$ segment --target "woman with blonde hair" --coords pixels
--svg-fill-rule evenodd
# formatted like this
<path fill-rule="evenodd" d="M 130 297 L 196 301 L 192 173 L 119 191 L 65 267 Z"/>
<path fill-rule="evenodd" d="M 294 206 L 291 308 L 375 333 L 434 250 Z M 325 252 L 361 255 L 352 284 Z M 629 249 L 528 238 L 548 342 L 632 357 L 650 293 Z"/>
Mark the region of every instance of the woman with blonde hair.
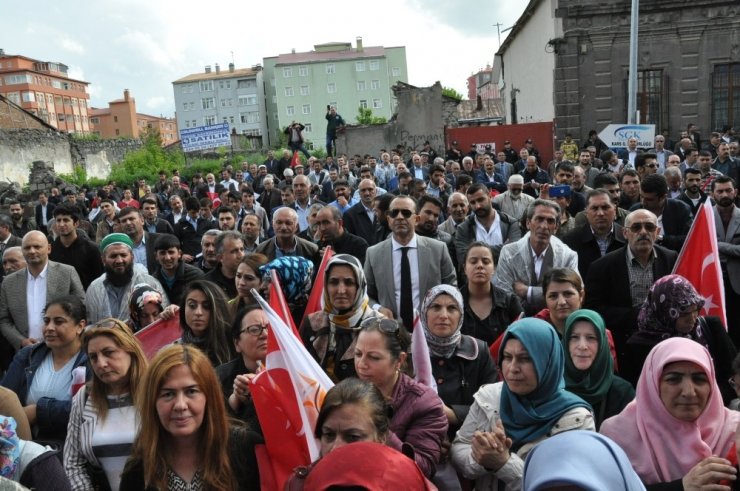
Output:
<path fill-rule="evenodd" d="M 134 405 L 137 401 L 137 389 L 146 369 L 147 360 L 138 341 L 125 323 L 117 319 L 107 318 L 87 328 L 83 334 L 82 349 L 88 356 L 93 375 L 87 385 L 78 391 L 73 400 L 64 452 L 64 466 L 74 490 L 105 489 L 118 490 L 122 470 L 131 450 L 137 424 Z"/>
<path fill-rule="evenodd" d="M 131 490 L 260 490 L 260 483 L 254 448 L 261 440 L 259 436 L 242 428 L 230 428 L 219 382 L 208 358 L 198 349 L 186 344 L 175 344 L 162 349 L 152 360 L 142 382 L 137 403 L 140 424 L 133 451 L 122 476 L 120 490 Z"/>

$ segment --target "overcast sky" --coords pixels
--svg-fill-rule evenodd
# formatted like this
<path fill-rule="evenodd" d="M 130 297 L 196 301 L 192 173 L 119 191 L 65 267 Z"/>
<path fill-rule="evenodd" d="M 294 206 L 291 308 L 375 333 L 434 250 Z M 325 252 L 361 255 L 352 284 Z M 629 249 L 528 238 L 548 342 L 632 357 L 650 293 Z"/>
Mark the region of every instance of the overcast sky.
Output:
<path fill-rule="evenodd" d="M 174 115 L 174 100 L 171 82 L 186 75 L 202 71 L 205 65 L 219 64 L 224 68 L 233 60 L 238 69 L 262 63 L 263 57 L 296 51 L 311 51 L 315 44 L 337 41 L 355 43 L 355 37 L 362 36 L 364 46 L 405 46 L 410 84 L 429 87 L 437 80 L 467 96 L 466 78 L 491 62 L 498 45 L 496 23 L 503 30 L 513 25 L 528 2 L 524 0 L 392 0 L 352 1 L 321 0 L 281 1 L 193 0 L 70 0 L 63 2 L 47 0 L 26 0 L 4 4 L 0 47 L 8 54 L 18 54 L 45 61 L 61 62 L 69 66 L 71 77 L 90 82 L 90 104 L 95 107 L 107 107 L 107 102 L 120 97 L 127 87 L 136 99 L 137 111 L 170 117 Z"/>

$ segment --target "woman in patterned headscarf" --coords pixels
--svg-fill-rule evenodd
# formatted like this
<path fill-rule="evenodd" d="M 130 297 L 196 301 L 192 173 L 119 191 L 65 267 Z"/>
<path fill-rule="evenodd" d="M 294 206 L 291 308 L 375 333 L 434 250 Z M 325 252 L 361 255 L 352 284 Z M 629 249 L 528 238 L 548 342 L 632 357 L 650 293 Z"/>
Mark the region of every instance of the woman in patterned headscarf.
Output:
<path fill-rule="evenodd" d="M 290 310 L 295 325 L 299 324 L 303 316 L 312 284 L 313 263 L 301 256 L 281 256 L 258 268 L 263 281 L 262 290 L 269 291 L 269 284 L 272 278 L 271 271 L 276 273 L 281 286 L 283 294 Z"/>
<path fill-rule="evenodd" d="M 129 304 L 130 318 L 127 323 L 131 329 L 135 332 L 147 326 L 159 318 L 164 309 L 162 294 L 144 282 L 134 286 L 131 293 Z"/>
<path fill-rule="evenodd" d="M 674 337 L 682 337 L 694 340 L 708 349 L 714 362 L 717 381 L 725 403 L 729 403 L 735 397 L 735 393 L 729 384 L 729 379 L 732 375 L 731 364 L 737 352 L 720 318 L 711 316 L 701 316 L 701 310 L 705 303 L 704 299 L 687 279 L 679 275 L 668 275 L 657 280 L 653 285 L 638 315 L 638 330 L 628 341 L 629 360 L 624 367 L 624 376 L 628 381 L 636 382 L 646 358 L 651 349 L 661 341 Z"/>
<path fill-rule="evenodd" d="M 301 336 L 307 349 L 332 379 L 336 381 L 356 375 L 354 367 L 354 350 L 357 332 L 360 324 L 367 317 L 383 317 L 368 306 L 367 286 L 363 268 L 359 260 L 353 256 L 345 254 L 338 254 L 331 258 L 327 265 L 324 275 L 323 310 L 308 315 L 300 329 Z"/>

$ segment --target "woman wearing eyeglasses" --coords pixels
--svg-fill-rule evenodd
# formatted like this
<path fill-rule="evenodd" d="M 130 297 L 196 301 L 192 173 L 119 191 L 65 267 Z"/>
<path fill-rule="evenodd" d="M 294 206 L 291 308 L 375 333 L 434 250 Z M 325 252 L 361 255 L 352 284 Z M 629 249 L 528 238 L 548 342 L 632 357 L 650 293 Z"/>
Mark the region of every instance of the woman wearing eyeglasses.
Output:
<path fill-rule="evenodd" d="M 216 368 L 217 373 L 228 407 L 232 414 L 248 424 L 252 430 L 261 432 L 259 422 L 249 389 L 249 383 L 259 371 L 263 370 L 267 351 L 267 331 L 269 327 L 269 322 L 266 315 L 258 305 L 249 305 L 238 312 L 231 326 L 231 335 L 237 354 L 233 360 Z"/>
<path fill-rule="evenodd" d="M 300 333 L 305 346 L 311 354 L 333 380 L 337 381 L 356 375 L 354 360 L 355 343 L 358 329 L 364 318 L 379 316 L 368 305 L 367 286 L 363 267 L 356 257 L 345 254 L 339 254 L 332 257 L 328 263 L 324 275 L 323 310 L 309 315 L 301 326 Z"/>
<path fill-rule="evenodd" d="M 657 280 L 652 286 L 638 315 L 638 331 L 629 338 L 625 368 L 628 377 L 636 379 L 650 350 L 661 341 L 673 337 L 682 337 L 692 339 L 708 349 L 713 359 L 717 383 L 726 405 L 736 396 L 729 380 L 732 375 L 732 361 L 738 353 L 719 317 L 701 315 L 705 300 L 687 279 L 679 275 L 668 275 Z"/>
<path fill-rule="evenodd" d="M 51 301 L 46 305 L 43 316 L 43 342 L 24 347 L 16 354 L 2 381 L 2 385 L 14 391 L 23 406 L 35 439 L 50 442 L 58 442 L 62 445 L 66 435 L 72 400 L 73 369 L 86 366 L 87 356 L 82 347 L 81 336 L 86 324 L 86 307 L 77 296 L 64 296 Z"/>
<path fill-rule="evenodd" d="M 267 263 L 268 259 L 265 255 L 257 253 L 245 255 L 239 264 L 235 277 L 237 296 L 228 302 L 234 314 L 235 314 L 245 307 L 254 304 L 255 300 L 251 293 L 252 288 L 259 290 L 262 280 L 262 275 L 259 268 Z"/>
<path fill-rule="evenodd" d="M 83 336 L 83 350 L 87 353 L 93 375 L 87 385 L 80 389 L 73 400 L 64 452 L 64 466 L 74 490 L 105 489 L 118 490 L 124 465 L 130 454 L 138 424 L 134 406 L 138 396 L 137 389 L 146 369 L 147 361 L 139 343 L 127 325 L 118 319 L 109 318 L 87 328 Z"/>
<path fill-rule="evenodd" d="M 430 388 L 416 382 L 406 374 L 410 340 L 409 334 L 400 322 L 388 319 L 368 318 L 362 322 L 354 350 L 354 363 L 358 377 L 375 385 L 393 410 L 387 442 L 389 446 L 401 451 L 408 450 L 423 473 L 428 477 L 433 476 L 440 459 L 442 444 L 447 434 L 448 423 L 443 404 L 438 395 Z"/>
<path fill-rule="evenodd" d="M 196 346 L 207 355 L 214 367 L 226 363 L 232 359 L 236 353 L 233 344 L 229 338 L 230 326 L 230 310 L 223 290 L 214 283 L 206 280 L 197 280 L 190 283 L 185 291 L 179 308 L 180 324 L 183 332 L 180 342 Z"/>

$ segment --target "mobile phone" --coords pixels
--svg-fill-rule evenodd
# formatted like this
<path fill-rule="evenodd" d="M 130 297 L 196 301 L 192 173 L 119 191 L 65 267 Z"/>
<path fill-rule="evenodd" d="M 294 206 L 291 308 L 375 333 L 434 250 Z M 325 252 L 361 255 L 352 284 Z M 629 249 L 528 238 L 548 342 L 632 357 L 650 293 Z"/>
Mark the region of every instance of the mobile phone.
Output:
<path fill-rule="evenodd" d="M 571 189 L 569 185 L 558 185 L 549 187 L 549 195 L 551 198 L 560 197 L 569 197 L 571 194 Z"/>

